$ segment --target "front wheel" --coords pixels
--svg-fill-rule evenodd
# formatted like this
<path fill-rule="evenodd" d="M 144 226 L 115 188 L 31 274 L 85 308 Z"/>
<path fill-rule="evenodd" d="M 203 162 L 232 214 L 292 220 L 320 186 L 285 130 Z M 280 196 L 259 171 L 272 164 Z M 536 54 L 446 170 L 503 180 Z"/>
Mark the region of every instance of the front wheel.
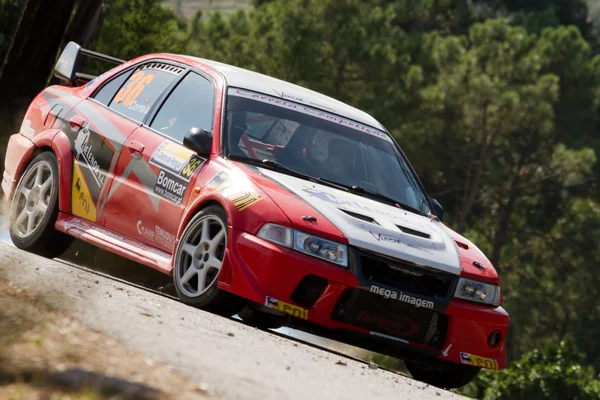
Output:
<path fill-rule="evenodd" d="M 43 152 L 32 160 L 22 175 L 16 188 L 11 205 L 11 213 L 9 233 L 12 241 L 17 248 L 50 258 L 57 257 L 66 251 L 73 241 L 73 238 L 61 232 L 55 230 L 54 226 L 58 217 L 58 203 L 59 173 L 57 161 L 55 155 L 50 152 Z"/>
<path fill-rule="evenodd" d="M 468 384 L 478 375 L 480 368 L 446 362 L 435 365 L 421 362 L 405 361 L 406 366 L 413 378 L 437 387 L 448 389 L 460 388 Z"/>
<path fill-rule="evenodd" d="M 217 284 L 228 244 L 227 219 L 225 212 L 220 206 L 209 206 L 198 213 L 187 225 L 177 248 L 173 271 L 174 286 L 181 301 L 190 305 L 225 316 L 232 316 L 238 313 L 245 305 L 246 301 L 241 298 L 219 288 Z"/>

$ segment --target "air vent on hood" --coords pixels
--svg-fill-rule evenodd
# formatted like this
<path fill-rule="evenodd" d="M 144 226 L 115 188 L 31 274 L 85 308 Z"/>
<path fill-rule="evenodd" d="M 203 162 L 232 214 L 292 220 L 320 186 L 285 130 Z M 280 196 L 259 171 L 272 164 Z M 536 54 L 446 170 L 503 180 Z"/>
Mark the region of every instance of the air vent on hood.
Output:
<path fill-rule="evenodd" d="M 469 248 L 468 244 L 455 240 L 456 244 L 460 247 L 466 250 L 470 249 Z"/>
<path fill-rule="evenodd" d="M 358 219 L 371 223 L 379 225 L 374 219 L 368 216 L 363 215 L 346 210 L 342 209 L 338 209 L 341 211 L 357 219 Z"/>
<path fill-rule="evenodd" d="M 398 225 L 396 225 L 401 231 L 407 234 L 429 239 L 431 237 L 429 234 L 418 231 L 413 229 Z"/>

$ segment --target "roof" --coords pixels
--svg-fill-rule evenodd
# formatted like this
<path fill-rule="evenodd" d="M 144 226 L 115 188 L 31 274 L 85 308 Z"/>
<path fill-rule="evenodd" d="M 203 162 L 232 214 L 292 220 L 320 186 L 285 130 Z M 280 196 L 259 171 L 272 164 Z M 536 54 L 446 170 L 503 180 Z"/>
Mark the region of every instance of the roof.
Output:
<path fill-rule="evenodd" d="M 324 110 L 378 129 L 385 131 L 385 128 L 375 119 L 365 112 L 330 97 L 300 86 L 272 77 L 252 71 L 215 61 L 196 57 L 184 56 L 183 57 L 202 63 L 216 70 L 224 76 L 228 86 L 236 87 L 253 91 L 276 97 L 282 98 L 299 103 Z"/>

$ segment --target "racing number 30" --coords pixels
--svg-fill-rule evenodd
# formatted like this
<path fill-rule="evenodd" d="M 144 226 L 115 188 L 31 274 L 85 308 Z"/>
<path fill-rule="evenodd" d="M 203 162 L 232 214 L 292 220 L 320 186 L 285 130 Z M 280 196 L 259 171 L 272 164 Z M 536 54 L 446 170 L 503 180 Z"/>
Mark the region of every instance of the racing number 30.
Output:
<path fill-rule="evenodd" d="M 154 74 L 147 74 L 143 71 L 138 71 L 132 75 L 126 87 L 121 88 L 117 94 L 114 99 L 115 103 L 119 103 L 123 102 L 124 107 L 128 107 L 132 105 L 134 101 L 136 101 L 145 88 L 145 85 L 149 84 L 154 78 Z"/>

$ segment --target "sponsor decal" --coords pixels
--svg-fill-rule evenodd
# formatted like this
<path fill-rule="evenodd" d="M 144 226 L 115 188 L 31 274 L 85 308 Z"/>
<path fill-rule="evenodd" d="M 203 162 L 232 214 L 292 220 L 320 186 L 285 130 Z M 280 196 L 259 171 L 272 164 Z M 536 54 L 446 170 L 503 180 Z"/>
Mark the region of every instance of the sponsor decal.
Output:
<path fill-rule="evenodd" d="M 401 239 L 394 236 L 379 233 L 375 233 L 371 231 L 369 231 L 374 238 L 378 241 L 391 243 L 396 244 L 400 244 L 425 252 L 429 254 L 433 254 L 434 253 L 426 249 L 416 246 L 413 244 L 401 241 Z"/>
<path fill-rule="evenodd" d="M 350 193 L 342 193 L 338 196 L 318 189 L 313 187 L 305 187 L 301 189 L 310 196 L 334 205 L 339 208 L 354 212 L 357 210 L 361 210 L 367 213 L 386 216 L 394 220 L 399 220 L 398 215 L 387 210 L 386 211 L 387 206 L 383 207 L 375 207 L 363 201 L 358 201 L 357 196 Z M 418 225 L 424 229 L 426 229 L 426 226 Z"/>
<path fill-rule="evenodd" d="M 442 353 L 443 356 L 446 357 L 447 357 L 452 346 L 452 344 L 450 344 Z"/>
<path fill-rule="evenodd" d="M 234 185 L 234 181 L 230 177 L 225 171 L 221 171 L 210 180 L 207 183 L 206 187 L 221 193 L 226 197 L 231 200 L 236 208 L 241 211 L 262 200 L 262 198 L 247 180 L 241 180 Z"/>
<path fill-rule="evenodd" d="M 356 317 L 357 321 L 375 326 L 379 330 L 395 334 L 401 336 L 411 336 L 420 333 L 420 326 L 410 319 L 400 316 L 394 316 L 394 320 L 384 318 L 370 314 L 367 310 L 361 310 Z"/>
<path fill-rule="evenodd" d="M 277 299 L 267 296 L 266 298 L 265 305 L 269 308 L 285 313 L 292 315 L 294 317 L 306 320 L 308 319 L 308 312 L 307 310 L 297 306 L 277 300 Z"/>
<path fill-rule="evenodd" d="M 370 292 L 377 294 L 387 299 L 391 299 L 407 303 L 412 305 L 418 308 L 422 308 L 433 309 L 434 305 L 433 301 L 425 300 L 393 290 L 380 287 L 375 285 L 371 285 Z"/>
<path fill-rule="evenodd" d="M 94 145 L 90 143 L 91 131 L 86 127 L 82 127 L 79 131 L 76 139 L 74 145 L 77 160 L 85 162 L 91 171 L 98 188 L 102 187 L 104 180 L 104 175 L 94 153 Z"/>
<path fill-rule="evenodd" d="M 460 355 L 461 362 L 464 364 L 468 364 L 472 366 L 489 369 L 497 370 L 499 367 L 497 360 L 478 356 L 470 354 L 471 353 L 461 352 Z"/>
<path fill-rule="evenodd" d="M 150 84 L 154 79 L 154 74 L 146 72 L 142 70 L 139 70 L 133 74 L 128 81 L 119 91 L 116 95 L 113 101 L 117 104 L 121 103 L 128 108 L 132 106 L 143 92 L 147 84 Z"/>
<path fill-rule="evenodd" d="M 401 244 L 402 242 L 399 238 L 381 233 L 377 234 L 371 231 L 369 231 L 377 241 L 382 241 L 397 244 Z"/>
<path fill-rule="evenodd" d="M 193 174 L 202 164 L 205 160 L 187 149 L 169 141 L 165 141 L 158 146 L 150 158 L 150 163 L 162 169 L 180 177 L 188 183 Z"/>
<path fill-rule="evenodd" d="M 93 201 L 87 184 L 78 163 L 73 163 L 73 172 L 71 198 L 71 211 L 73 215 L 95 222 L 97 218 L 97 212 L 96 207 Z"/>
<path fill-rule="evenodd" d="M 143 236 L 157 243 L 170 248 L 174 247 L 175 237 L 174 235 L 168 232 L 159 226 L 155 226 L 154 229 L 149 228 L 145 226 L 141 220 L 138 220 L 136 227 L 139 235 Z"/>
<path fill-rule="evenodd" d="M 178 205 L 182 204 L 183 197 L 187 187 L 187 182 L 179 176 L 161 170 L 158 175 L 154 188 L 154 193 Z"/>
<path fill-rule="evenodd" d="M 140 113 L 140 114 L 145 115 L 149 112 L 150 108 L 150 105 L 145 105 L 141 104 L 136 101 L 134 101 L 128 108 L 129 110 Z"/>
<path fill-rule="evenodd" d="M 382 131 L 364 125 L 351 120 L 346 119 L 334 114 L 330 114 L 321 110 L 295 103 L 288 102 L 281 99 L 240 89 L 230 89 L 229 93 L 233 95 L 251 99 L 265 103 L 274 104 L 306 114 L 355 129 L 367 134 L 378 137 L 391 143 L 392 141 L 391 137 Z M 300 99 L 294 96 L 293 100 Z M 289 98 L 293 96 L 286 96 Z"/>
<path fill-rule="evenodd" d="M 387 339 L 407 344 L 409 343 L 407 340 L 399 338 L 393 336 L 387 335 L 377 332 L 372 331 L 371 330 L 370 335 Z"/>
<path fill-rule="evenodd" d="M 186 163 L 182 168 L 180 175 L 181 176 L 185 179 L 189 180 L 193 174 L 202 164 L 205 160 L 202 158 L 194 154 L 189 159 Z"/>

